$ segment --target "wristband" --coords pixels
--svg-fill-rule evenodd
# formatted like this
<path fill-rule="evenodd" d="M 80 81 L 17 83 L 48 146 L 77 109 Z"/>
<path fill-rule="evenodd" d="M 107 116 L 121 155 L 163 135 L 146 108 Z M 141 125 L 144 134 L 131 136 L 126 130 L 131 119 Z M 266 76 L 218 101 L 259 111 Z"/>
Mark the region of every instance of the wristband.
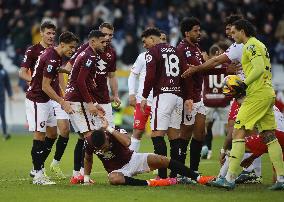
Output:
<path fill-rule="evenodd" d="M 222 148 L 220 151 L 221 154 L 225 154 L 226 153 L 224 149 Z"/>
<path fill-rule="evenodd" d="M 109 126 L 105 129 L 110 133 L 113 134 L 113 133 L 115 130 L 115 129 Z"/>
<path fill-rule="evenodd" d="M 90 175 L 84 175 L 84 182 L 89 182 L 90 180 Z"/>
<path fill-rule="evenodd" d="M 99 104 L 96 102 L 94 103 L 93 103 L 95 107 Z"/>

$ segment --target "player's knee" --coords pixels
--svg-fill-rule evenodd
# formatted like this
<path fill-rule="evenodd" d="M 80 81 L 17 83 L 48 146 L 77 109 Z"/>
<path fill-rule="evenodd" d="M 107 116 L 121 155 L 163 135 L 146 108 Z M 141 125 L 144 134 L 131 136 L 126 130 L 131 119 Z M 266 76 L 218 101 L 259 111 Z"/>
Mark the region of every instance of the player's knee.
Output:
<path fill-rule="evenodd" d="M 118 173 L 110 173 L 108 177 L 109 181 L 110 184 L 113 185 L 120 185 L 125 183 L 124 176 L 122 174 Z"/>
<path fill-rule="evenodd" d="M 70 129 L 68 125 L 62 125 L 59 130 L 60 130 L 60 135 L 64 137 L 68 138 L 69 136 Z"/>
<path fill-rule="evenodd" d="M 271 143 L 272 142 L 276 140 L 276 135 L 275 137 L 274 131 L 264 131 L 260 134 L 262 134 L 262 137 L 263 141 L 266 145 Z"/>

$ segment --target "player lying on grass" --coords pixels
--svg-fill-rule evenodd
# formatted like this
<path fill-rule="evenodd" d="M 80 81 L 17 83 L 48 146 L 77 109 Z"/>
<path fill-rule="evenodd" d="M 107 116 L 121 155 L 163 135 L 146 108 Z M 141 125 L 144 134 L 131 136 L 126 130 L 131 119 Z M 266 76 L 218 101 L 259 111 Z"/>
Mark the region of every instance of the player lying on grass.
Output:
<path fill-rule="evenodd" d="M 262 136 L 257 133 L 257 131 L 254 132 L 250 134 L 247 134 L 247 137 L 245 137 L 245 141 L 246 151 L 249 151 L 252 155 L 248 157 L 243 159 L 240 165 L 241 166 L 245 168 L 246 168 L 250 167 L 254 160 L 259 157 L 263 154 L 268 152 L 267 150 L 267 146 L 264 142 Z M 277 125 L 277 128 L 275 132 L 275 135 L 278 140 L 279 143 L 282 148 L 282 151 L 284 151 L 284 116 L 275 105 L 273 108 L 274 109 L 274 113 Z M 256 176 L 255 173 L 248 173 L 248 175 L 243 174 L 239 175 L 237 179 L 236 178 L 236 183 L 259 183 L 261 182 L 261 178 L 260 176 Z M 221 169 L 217 179 L 216 180 L 209 183 L 211 185 L 215 186 L 215 182 L 225 177 L 227 173 L 229 164 L 229 157 L 228 159 L 229 152 L 224 151 L 220 151 L 228 154 L 223 160 Z M 240 105 L 243 100 L 244 99 L 238 99 L 237 101 L 239 105 Z M 274 173 L 274 177 L 273 181 L 275 182 L 276 180 L 276 176 L 275 171 L 273 168 Z M 225 139 L 232 139 L 232 137 L 228 137 Z M 283 185 L 281 189 L 284 189 Z"/>
<path fill-rule="evenodd" d="M 131 142 L 129 136 L 111 128 L 105 118 L 102 118 L 103 127 L 99 130 L 95 130 L 90 136 L 86 137 L 85 141 L 84 178 L 84 184 L 91 184 L 95 182 L 90 179 L 90 175 L 93 162 L 93 153 L 95 153 L 102 162 L 106 171 L 108 172 L 108 177 L 110 184 L 115 185 L 147 186 L 166 186 L 176 184 L 180 181 L 176 178 L 171 178 L 156 180 L 142 180 L 133 178 L 134 175 L 147 172 L 161 168 L 168 168 L 183 176 L 188 177 L 196 181 L 200 184 L 204 184 L 213 179 L 213 177 L 205 176 L 201 176 L 179 162 L 173 160 L 169 160 L 167 157 L 150 153 L 136 153 L 128 148 Z"/>

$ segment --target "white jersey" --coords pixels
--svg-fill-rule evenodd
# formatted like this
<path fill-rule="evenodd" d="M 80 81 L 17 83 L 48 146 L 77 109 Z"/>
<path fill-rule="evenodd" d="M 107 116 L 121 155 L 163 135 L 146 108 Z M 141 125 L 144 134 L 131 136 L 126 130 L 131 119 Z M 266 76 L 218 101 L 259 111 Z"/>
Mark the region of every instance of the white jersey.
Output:
<path fill-rule="evenodd" d="M 240 43 L 242 44 L 233 43 L 225 52 L 224 54 L 232 61 L 230 62 L 237 63 L 241 63 L 242 53 L 244 44 Z M 245 75 L 242 69 L 238 72 L 237 76 L 238 75 L 242 80 L 245 80 Z"/>
<path fill-rule="evenodd" d="M 283 132 L 284 132 L 284 116 L 276 106 L 273 106 L 274 114 L 275 114 L 275 118 L 277 125 L 277 130 Z"/>
<path fill-rule="evenodd" d="M 140 103 L 142 99 L 142 95 L 144 87 L 144 83 L 146 74 L 146 63 L 145 56 L 146 52 L 142 52 L 137 58 L 131 70 L 131 72 L 135 74 L 135 75 L 139 75 L 139 82 L 138 91 L 136 95 L 137 102 Z M 151 106 L 153 99 L 153 91 L 152 89 L 147 99 L 147 105 L 150 106 Z M 135 88 L 135 84 L 137 82 L 134 82 L 134 84 L 131 82 L 129 82 L 129 90 L 129 94 L 132 94 L 132 92 L 130 92 L 134 90 L 130 90 L 134 85 Z"/>

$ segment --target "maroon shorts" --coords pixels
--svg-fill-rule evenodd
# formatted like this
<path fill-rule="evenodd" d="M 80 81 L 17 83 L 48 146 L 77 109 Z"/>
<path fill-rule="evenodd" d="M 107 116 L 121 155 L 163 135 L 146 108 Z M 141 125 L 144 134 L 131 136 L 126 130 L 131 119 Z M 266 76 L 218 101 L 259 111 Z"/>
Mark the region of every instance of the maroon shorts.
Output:
<path fill-rule="evenodd" d="M 145 130 L 145 128 L 146 124 L 151 112 L 151 107 L 149 106 L 147 106 L 145 110 L 145 115 L 140 109 L 140 103 L 137 103 L 135 108 L 134 115 L 134 121 L 133 128 L 136 129 L 141 130 Z"/>

